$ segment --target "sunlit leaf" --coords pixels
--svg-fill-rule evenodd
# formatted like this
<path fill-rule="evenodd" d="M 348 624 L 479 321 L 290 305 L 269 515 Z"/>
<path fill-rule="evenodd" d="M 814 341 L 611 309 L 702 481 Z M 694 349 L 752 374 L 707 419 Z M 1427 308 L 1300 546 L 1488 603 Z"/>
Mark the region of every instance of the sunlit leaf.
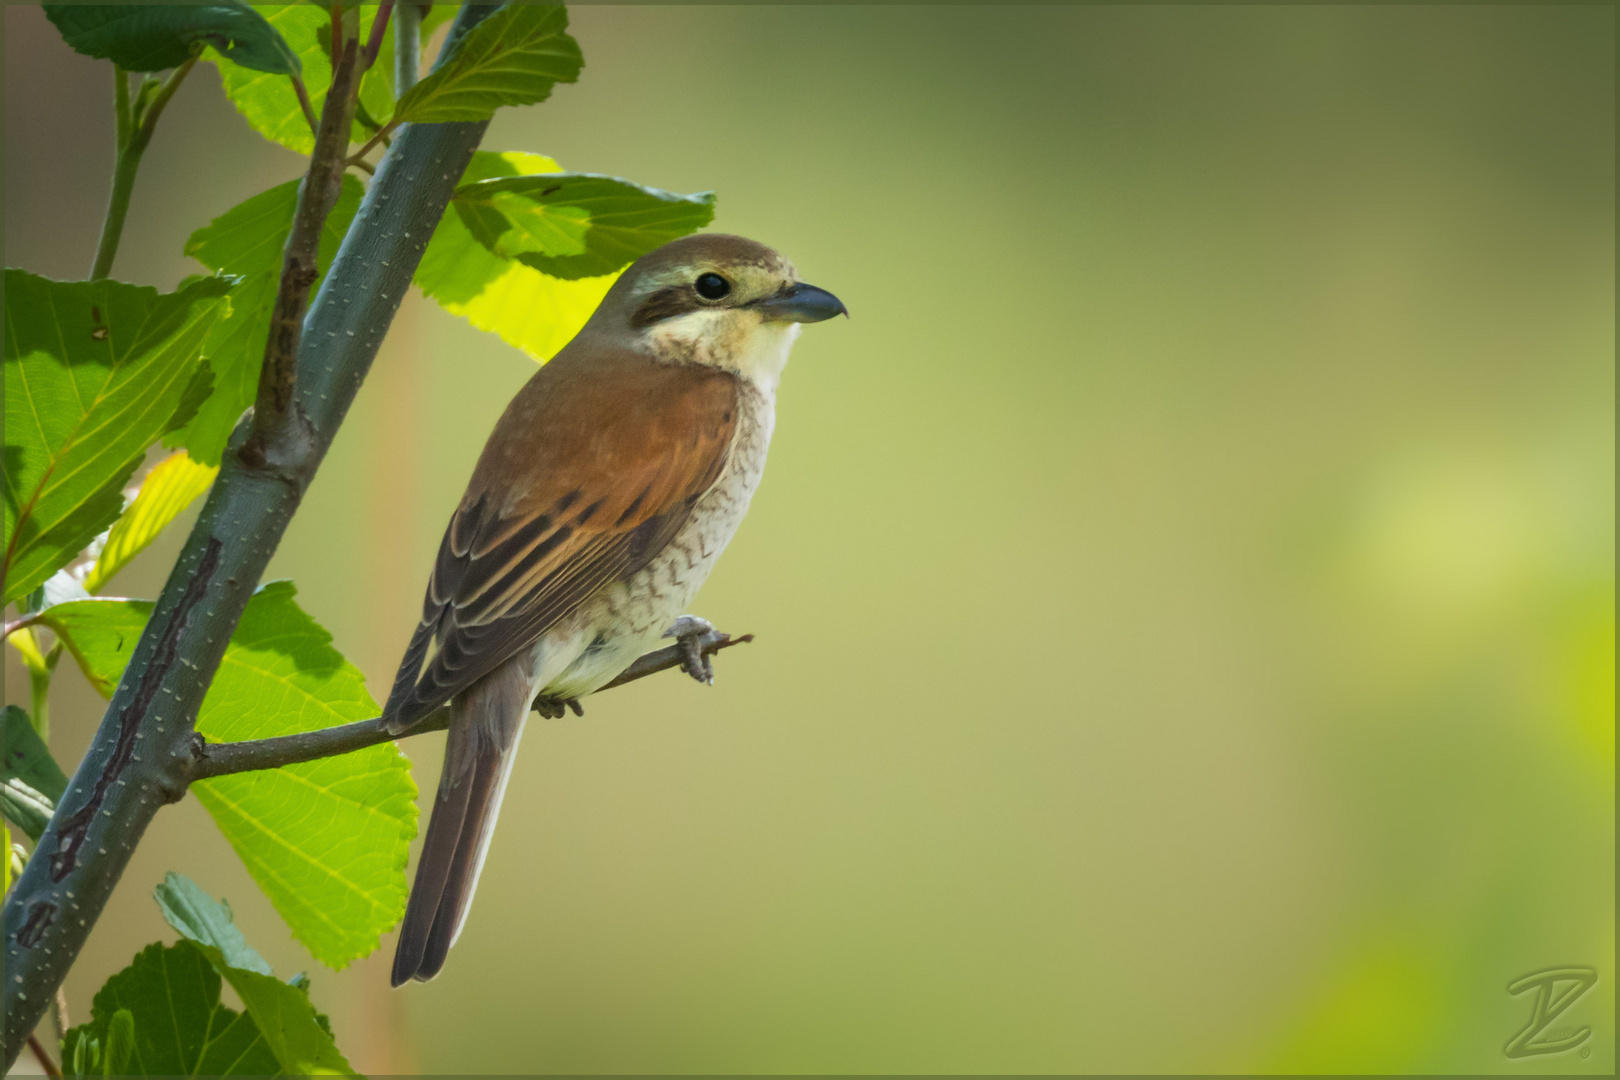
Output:
<path fill-rule="evenodd" d="M 33 840 L 37 840 L 44 830 L 67 784 L 66 777 L 37 733 L 24 710 L 14 705 L 4 707 L 4 748 L 0 763 L 0 811 Z"/>
<path fill-rule="evenodd" d="M 218 471 L 218 466 L 203 465 L 191 460 L 185 451 L 181 450 L 171 455 L 152 469 L 142 482 L 137 496 L 114 524 L 104 545 L 83 583 L 87 592 L 96 592 L 141 551 L 151 544 L 168 524 L 211 484 Z"/>
<path fill-rule="evenodd" d="M 197 369 L 204 345 L 216 322 L 229 311 L 230 282 L 218 277 L 196 279 L 172 294 L 111 281 L 64 283 L 7 268 L 5 272 L 5 601 L 26 595 L 75 556 L 123 510 L 122 488 L 149 446 L 165 431 Z"/>
<path fill-rule="evenodd" d="M 406 851 L 416 828 L 415 788 L 406 758 L 388 743 L 345 755 L 276 769 L 218 777 L 191 786 L 296 936 L 317 958 L 336 968 L 370 952 L 404 912 Z M 375 716 L 381 711 L 366 690 L 362 674 L 330 646 L 330 635 L 296 605 L 292 583 L 276 582 L 265 586 L 248 604 L 202 706 L 196 727 L 211 741 L 240 741 L 307 731 Z M 150 612 L 151 602 L 93 599 L 47 608 L 40 619 L 59 635 L 97 690 L 110 697 Z"/>
<path fill-rule="evenodd" d="M 289 78 L 222 63 L 211 53 L 205 57 L 217 64 L 226 94 L 249 124 L 262 135 L 299 153 L 308 154 L 313 150 L 314 137 Z M 319 35 L 323 29 L 330 33 L 331 18 L 328 9 L 322 4 L 300 3 L 284 5 L 256 5 L 254 10 L 279 32 L 300 64 L 315 116 L 319 117 L 333 73 L 328 47 L 323 48 Z M 373 80 L 371 90 L 362 85 L 362 99 L 369 109 L 380 103 L 386 115 L 392 108 L 391 94 L 385 102 L 377 94 L 378 81 Z M 364 41 L 380 8 L 374 4 L 360 6 L 360 35 Z M 350 135 L 356 141 L 368 138 L 368 130 L 356 124 Z"/>
<path fill-rule="evenodd" d="M 206 3 L 182 5 L 104 5 L 46 4 L 43 9 L 70 47 L 90 57 L 108 59 L 128 70 L 149 72 L 175 67 L 187 60 L 197 43 L 209 44 L 240 67 L 286 76 L 300 71 L 300 61 L 282 37 L 257 11 L 237 0 L 212 0 Z"/>
<path fill-rule="evenodd" d="M 551 357 L 577 334 L 614 281 L 616 275 L 567 281 L 552 277 L 523 264 L 496 256 L 476 240 L 456 213 L 445 213 L 425 252 L 414 279 L 419 287 L 448 311 L 465 318 L 475 327 L 498 334 L 504 340 L 542 362 Z M 552 158 L 523 153 L 500 153 L 477 151 L 463 178 L 465 184 L 493 178 L 562 173 Z"/>
<path fill-rule="evenodd" d="M 298 985 L 281 982 L 235 926 L 228 903 L 213 900 L 190 879 L 170 871 L 154 894 L 167 922 L 207 957 L 219 974 L 232 986 L 285 1072 L 293 1074 L 353 1074 L 353 1070 L 336 1047 L 327 1024 L 310 1003 L 307 980 Z"/>
<path fill-rule="evenodd" d="M 247 1076 L 280 1074 L 284 1069 L 252 1017 L 224 1006 L 221 1001 L 221 977 L 203 950 L 186 940 L 168 947 L 156 942 L 137 954 L 131 965 L 110 978 L 93 998 L 90 1021 L 70 1030 L 63 1042 L 63 1060 L 95 1075 L 111 1071 L 105 1053 L 114 1048 L 111 1028 L 120 1010 L 129 1013 L 133 1048 L 124 1067 L 125 1075 Z"/>
<path fill-rule="evenodd" d="M 537 103 L 546 98 L 556 82 L 575 82 L 584 63 L 577 43 L 566 33 L 567 15 L 564 7 L 529 4 L 510 4 L 474 27 L 448 61 L 409 90 L 399 101 L 397 115 L 399 122 L 475 121 L 489 119 L 499 106 Z"/>
<path fill-rule="evenodd" d="M 273 306 L 280 281 L 285 243 L 296 211 L 298 181 L 287 182 L 247 199 L 190 236 L 184 251 L 209 268 L 241 278 L 232 295 L 230 315 L 215 326 L 204 348 L 214 377 L 214 391 L 186 424 L 164 437 L 165 445 L 188 447 L 191 457 L 201 464 L 217 465 L 234 426 L 255 398 Z M 324 226 L 317 258 L 323 276 L 355 215 L 363 190 L 358 180 L 345 175 L 340 196 Z"/>
<path fill-rule="evenodd" d="M 613 273 L 664 243 L 702 228 L 714 219 L 714 193 L 681 195 L 606 176 L 566 173 L 489 179 L 459 186 L 451 203 L 475 238 L 495 255 L 516 260 L 552 276 L 569 280 Z"/>

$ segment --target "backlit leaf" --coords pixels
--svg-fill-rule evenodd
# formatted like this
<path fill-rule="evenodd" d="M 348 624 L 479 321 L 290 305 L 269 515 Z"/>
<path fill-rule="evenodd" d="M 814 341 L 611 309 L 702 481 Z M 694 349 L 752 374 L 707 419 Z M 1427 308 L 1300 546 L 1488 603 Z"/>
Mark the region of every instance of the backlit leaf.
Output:
<path fill-rule="evenodd" d="M 577 43 L 566 33 L 567 17 L 565 7 L 532 4 L 509 4 L 479 24 L 468 34 L 452 57 L 407 92 L 398 102 L 398 122 L 476 121 L 489 119 L 500 106 L 530 104 L 546 99 L 555 83 L 575 81 L 584 63 Z"/>
<path fill-rule="evenodd" d="M 168 524 L 211 484 L 218 471 L 218 466 L 203 465 L 191 460 L 182 449 L 171 455 L 152 469 L 142 482 L 137 496 L 114 524 L 104 546 L 83 582 L 86 591 L 96 592 L 141 551 L 151 544 Z"/>
<path fill-rule="evenodd" d="M 314 137 L 289 78 L 222 63 L 212 53 L 206 57 L 217 64 L 226 94 L 249 124 L 262 135 L 299 153 L 308 154 L 313 150 Z M 330 33 L 331 18 L 327 8 L 321 4 L 299 3 L 284 5 L 256 5 L 254 10 L 277 30 L 302 67 L 303 77 L 315 116 L 319 117 L 333 76 L 328 44 L 324 49 L 320 39 L 321 30 Z M 378 81 L 373 79 L 370 89 L 362 82 L 362 102 L 373 111 L 380 103 L 385 115 L 393 109 L 391 93 L 384 98 L 378 94 Z M 380 7 L 373 3 L 360 7 L 360 36 L 364 42 Z M 366 139 L 370 133 L 357 123 L 350 135 L 356 142 Z"/>
<path fill-rule="evenodd" d="M 495 255 L 516 260 L 552 276 L 569 280 L 614 273 L 660 245 L 700 229 L 714 219 L 714 193 L 681 195 L 606 176 L 566 173 L 489 179 L 459 186 L 451 203 L 475 238 Z"/>
<path fill-rule="evenodd" d="M 229 281 L 218 277 L 196 279 L 172 294 L 111 281 L 58 282 L 9 268 L 5 272 L 5 602 L 26 595 L 72 558 L 123 511 L 122 487 L 146 451 L 168 426 L 193 378 L 211 329 L 228 310 Z"/>
<path fill-rule="evenodd" d="M 286 76 L 300 70 L 299 60 L 282 37 L 258 12 L 238 0 L 211 0 L 207 3 L 162 5 L 135 4 L 107 5 L 47 4 L 43 8 L 68 45 L 84 55 L 110 60 L 127 70 L 149 72 L 175 67 L 184 62 L 198 43 L 209 44 L 240 67 Z"/>
<path fill-rule="evenodd" d="M 237 276 L 240 280 L 232 295 L 232 311 L 213 328 L 205 349 L 214 380 L 214 391 L 188 422 L 164 438 L 165 445 L 187 447 L 196 463 L 217 465 L 237 420 L 254 401 L 283 261 L 283 252 L 296 210 L 298 181 L 290 181 L 247 199 L 190 236 L 184 251 L 208 268 Z M 355 215 L 363 190 L 358 180 L 345 175 L 340 196 L 326 221 L 319 246 L 318 264 L 323 276 Z"/>
<path fill-rule="evenodd" d="M 406 758 L 388 743 L 345 755 L 276 769 L 218 777 L 191 786 L 298 939 L 318 958 L 336 968 L 370 952 L 404 912 L 406 851 L 416 828 L 415 788 Z M 381 711 L 366 690 L 362 674 L 330 646 L 330 635 L 295 605 L 292 583 L 275 581 L 250 600 L 202 706 L 197 727 L 210 741 L 240 741 L 307 731 L 375 716 Z M 40 618 L 61 637 L 94 686 L 110 697 L 152 607 L 151 602 L 93 599 L 49 607 Z"/>
<path fill-rule="evenodd" d="M 467 319 L 474 327 L 492 332 L 540 362 L 550 358 L 577 334 L 615 280 L 616 274 L 565 282 L 518 262 L 501 258 L 479 243 L 456 213 L 445 213 L 425 252 L 413 281 L 448 311 Z M 558 164 L 540 154 L 476 152 L 463 178 L 465 184 L 493 178 L 562 173 Z"/>

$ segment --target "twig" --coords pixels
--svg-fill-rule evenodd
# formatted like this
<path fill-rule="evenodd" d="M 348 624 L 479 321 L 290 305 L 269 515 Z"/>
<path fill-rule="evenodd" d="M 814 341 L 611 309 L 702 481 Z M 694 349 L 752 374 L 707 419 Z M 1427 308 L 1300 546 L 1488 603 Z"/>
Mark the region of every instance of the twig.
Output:
<path fill-rule="evenodd" d="M 297 470 L 307 463 L 311 444 L 307 421 L 299 415 L 295 401 L 298 352 L 310 290 L 318 275 L 318 246 L 328 216 L 340 194 L 359 75 L 359 40 L 342 41 L 341 24 L 334 18 L 333 30 L 335 55 L 332 82 L 326 96 L 307 175 L 300 187 L 296 215 L 285 246 L 283 268 L 263 357 L 250 433 L 240 452 L 243 461 L 253 467 L 282 466 Z"/>
<path fill-rule="evenodd" d="M 31 1034 L 27 1037 L 29 1045 L 44 1071 L 45 1075 L 52 1077 L 62 1077 L 61 1071 L 39 1041 L 35 1035 Z"/>
<path fill-rule="evenodd" d="M 53 1000 L 52 1019 L 59 1046 L 65 1043 L 67 1032 L 71 1026 L 65 993 L 62 988 L 58 987 Z"/>
<path fill-rule="evenodd" d="M 397 121 L 391 119 L 364 144 L 360 150 L 350 157 L 349 164 L 358 164 L 373 149 L 378 145 L 386 141 L 397 125 Z"/>
<path fill-rule="evenodd" d="M 299 74 L 290 72 L 289 76 L 301 108 L 312 134 L 319 134 L 319 123 L 313 109 L 307 88 Z"/>
<path fill-rule="evenodd" d="M 367 71 L 375 64 L 395 0 L 383 0 L 376 13 L 368 41 L 362 55 L 362 71 Z"/>
<path fill-rule="evenodd" d="M 442 707 L 402 734 L 384 729 L 380 717 L 308 732 L 260 740 L 208 744 L 199 739 L 194 745 L 190 779 L 194 781 L 230 774 L 267 769 L 349 753 L 398 738 L 442 730 L 448 726 L 449 710 Z M 684 646 L 677 644 L 646 654 L 633 663 L 625 672 L 596 692 L 607 690 L 682 665 L 687 655 Z M 751 634 L 733 638 L 724 634 L 714 634 L 702 643 L 699 654 L 707 657 L 729 647 L 754 640 Z"/>

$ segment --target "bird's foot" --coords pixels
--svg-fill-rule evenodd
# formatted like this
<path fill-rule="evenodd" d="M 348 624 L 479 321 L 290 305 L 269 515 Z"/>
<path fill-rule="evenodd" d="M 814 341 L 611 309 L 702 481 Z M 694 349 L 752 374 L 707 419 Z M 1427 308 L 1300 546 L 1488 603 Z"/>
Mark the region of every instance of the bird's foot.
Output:
<path fill-rule="evenodd" d="M 726 639 L 727 635 L 720 633 L 705 619 L 692 615 L 683 615 L 661 636 L 675 639 L 681 651 L 681 669 L 695 680 L 706 685 L 712 685 L 715 680 L 710 655 L 705 653 L 704 648 Z"/>
<path fill-rule="evenodd" d="M 575 715 L 580 717 L 584 716 L 582 706 L 577 698 L 562 698 L 547 696 L 542 696 L 534 699 L 531 707 L 543 717 L 549 719 L 563 718 L 571 709 Z"/>

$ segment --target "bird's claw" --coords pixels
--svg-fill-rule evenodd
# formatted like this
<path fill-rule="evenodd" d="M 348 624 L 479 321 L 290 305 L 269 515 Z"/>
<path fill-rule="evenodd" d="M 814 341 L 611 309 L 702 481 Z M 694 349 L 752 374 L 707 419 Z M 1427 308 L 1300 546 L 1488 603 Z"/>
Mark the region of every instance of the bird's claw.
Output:
<path fill-rule="evenodd" d="M 532 708 L 543 717 L 549 719 L 556 719 L 564 717 L 568 711 L 572 710 L 575 715 L 580 717 L 584 715 L 582 706 L 577 698 L 537 697 L 532 704 Z"/>
<path fill-rule="evenodd" d="M 711 658 L 704 651 L 705 647 L 724 639 L 725 635 L 721 634 L 707 620 L 691 615 L 682 615 L 662 636 L 666 638 L 675 638 L 682 652 L 681 669 L 695 680 L 706 685 L 713 685 L 714 677 Z"/>

